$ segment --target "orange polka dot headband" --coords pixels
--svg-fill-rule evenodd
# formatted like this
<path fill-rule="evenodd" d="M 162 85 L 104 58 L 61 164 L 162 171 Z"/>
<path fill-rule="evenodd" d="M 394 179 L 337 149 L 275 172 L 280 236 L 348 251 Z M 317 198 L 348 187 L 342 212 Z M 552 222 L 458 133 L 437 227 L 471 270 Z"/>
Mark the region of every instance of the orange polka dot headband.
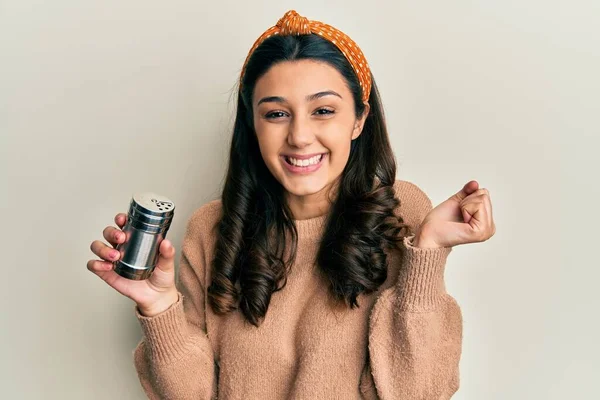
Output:
<path fill-rule="evenodd" d="M 283 15 L 279 20 L 276 25 L 265 31 L 256 41 L 249 52 L 242 69 L 241 78 L 243 78 L 248 60 L 257 47 L 265 40 L 274 35 L 296 35 L 317 34 L 334 44 L 344 55 L 351 65 L 357 76 L 363 92 L 363 101 L 368 101 L 371 89 L 371 75 L 369 66 L 362 52 L 356 43 L 344 33 L 329 25 L 318 21 L 313 21 L 301 16 L 294 10 L 290 10 Z"/>

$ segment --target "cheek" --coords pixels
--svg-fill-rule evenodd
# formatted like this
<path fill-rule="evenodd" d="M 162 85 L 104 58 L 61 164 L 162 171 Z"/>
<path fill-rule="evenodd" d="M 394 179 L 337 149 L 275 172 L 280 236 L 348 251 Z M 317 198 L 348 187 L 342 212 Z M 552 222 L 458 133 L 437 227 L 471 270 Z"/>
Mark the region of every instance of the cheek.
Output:
<path fill-rule="evenodd" d="M 256 136 L 259 146 L 261 153 L 265 159 L 271 155 L 280 145 L 280 138 L 281 134 L 279 131 L 278 127 L 271 124 L 268 124 L 261 120 L 260 120 L 255 123 L 255 128 Z"/>
<path fill-rule="evenodd" d="M 321 142 L 325 148 L 329 149 L 329 160 L 330 168 L 340 174 L 345 167 L 349 158 L 351 146 L 351 131 L 346 134 L 340 135 L 341 134 L 327 136 L 322 138 Z M 344 130 L 348 131 L 347 125 Z"/>
<path fill-rule="evenodd" d="M 261 155 L 264 162 L 267 167 L 273 175 L 277 176 L 281 167 L 279 157 L 282 146 L 282 140 L 277 132 L 261 130 L 257 135 L 257 139 Z"/>
<path fill-rule="evenodd" d="M 331 156 L 330 160 L 331 170 L 336 176 L 342 173 L 348 162 L 350 149 L 350 144 L 344 146 L 337 149 L 337 151 L 331 152 Z"/>

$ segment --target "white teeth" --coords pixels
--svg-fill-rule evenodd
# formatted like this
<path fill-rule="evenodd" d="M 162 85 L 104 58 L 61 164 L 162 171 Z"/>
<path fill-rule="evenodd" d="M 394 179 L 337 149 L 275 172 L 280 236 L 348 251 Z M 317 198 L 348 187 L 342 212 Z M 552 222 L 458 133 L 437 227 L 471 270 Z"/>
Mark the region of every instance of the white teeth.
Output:
<path fill-rule="evenodd" d="M 287 161 L 288 160 L 290 164 L 297 166 L 305 166 L 317 164 L 319 163 L 322 157 L 322 155 L 318 155 L 313 157 L 309 159 L 299 160 L 291 157 L 287 157 Z"/>

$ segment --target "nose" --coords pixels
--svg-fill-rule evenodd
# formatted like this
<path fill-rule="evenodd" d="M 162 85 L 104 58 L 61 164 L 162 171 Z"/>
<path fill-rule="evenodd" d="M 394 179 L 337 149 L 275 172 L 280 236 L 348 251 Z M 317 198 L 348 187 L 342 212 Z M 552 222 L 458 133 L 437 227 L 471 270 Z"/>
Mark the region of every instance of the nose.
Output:
<path fill-rule="evenodd" d="M 291 146 L 299 148 L 303 148 L 313 143 L 315 139 L 315 135 L 313 134 L 312 129 L 309 122 L 304 119 L 300 117 L 293 117 L 289 126 L 288 138 L 287 136 L 288 144 Z"/>

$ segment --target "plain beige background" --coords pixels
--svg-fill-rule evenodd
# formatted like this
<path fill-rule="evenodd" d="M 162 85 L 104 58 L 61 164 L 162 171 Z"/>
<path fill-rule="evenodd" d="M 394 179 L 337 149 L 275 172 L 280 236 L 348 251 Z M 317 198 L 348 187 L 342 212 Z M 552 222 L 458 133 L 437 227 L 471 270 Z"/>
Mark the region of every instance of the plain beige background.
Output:
<path fill-rule="evenodd" d="M 218 195 L 224 171 L 233 113 L 233 89 L 243 61 L 254 40 L 289 8 L 347 32 L 362 47 L 380 87 L 399 168 L 398 177 L 416 183 L 427 192 L 436 206 L 472 178 L 490 190 L 498 232 L 489 242 L 456 247 L 447 264 L 447 287 L 463 307 L 464 349 L 461 364 L 461 387 L 454 399 L 599 399 L 600 319 L 598 295 L 598 169 L 593 169 L 599 142 L 600 7 L 597 2 L 519 1 L 252 1 L 48 1 L 0 0 L 0 65 L 1 261 L 0 397 L 8 399 L 144 399 L 131 360 L 140 332 L 130 303 L 85 269 L 92 255 L 89 245 L 118 212 L 125 211 L 132 193 L 149 190 L 172 197 L 178 208 L 169 236 L 179 248 L 188 217 L 199 206 Z"/>

